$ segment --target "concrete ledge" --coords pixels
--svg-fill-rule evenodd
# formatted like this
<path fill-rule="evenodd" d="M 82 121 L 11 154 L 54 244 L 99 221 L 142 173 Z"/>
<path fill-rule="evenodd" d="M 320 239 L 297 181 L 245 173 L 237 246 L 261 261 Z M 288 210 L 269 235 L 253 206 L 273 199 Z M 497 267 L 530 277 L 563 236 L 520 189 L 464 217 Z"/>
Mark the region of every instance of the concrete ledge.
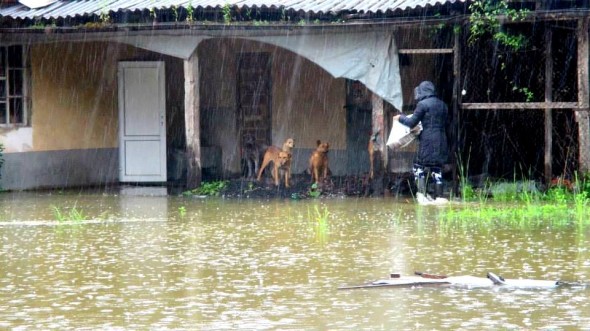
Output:
<path fill-rule="evenodd" d="M 52 188 L 62 188 L 80 186 L 104 185 L 118 182 L 118 148 L 105 148 L 103 149 L 93 149 L 11 153 L 4 154 L 4 164 L 1 170 L 0 188 L 7 190 L 18 190 Z"/>

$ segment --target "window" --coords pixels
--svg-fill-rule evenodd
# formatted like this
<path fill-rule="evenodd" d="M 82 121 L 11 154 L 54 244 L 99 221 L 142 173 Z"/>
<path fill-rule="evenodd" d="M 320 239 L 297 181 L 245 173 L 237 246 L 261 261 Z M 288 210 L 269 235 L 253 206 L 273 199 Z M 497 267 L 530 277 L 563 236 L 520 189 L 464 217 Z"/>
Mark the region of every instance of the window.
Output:
<path fill-rule="evenodd" d="M 13 45 L 11 46 L 0 46 L 0 125 L 26 125 L 30 124 L 30 113 L 27 100 L 27 81 L 27 63 L 26 48 L 20 45 Z"/>

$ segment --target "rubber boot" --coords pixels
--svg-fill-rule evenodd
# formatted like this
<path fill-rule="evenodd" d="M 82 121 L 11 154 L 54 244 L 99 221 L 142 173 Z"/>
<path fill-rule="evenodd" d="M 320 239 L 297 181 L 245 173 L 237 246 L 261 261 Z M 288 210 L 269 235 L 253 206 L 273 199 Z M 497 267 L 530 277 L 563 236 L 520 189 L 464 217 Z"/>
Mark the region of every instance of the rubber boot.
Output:
<path fill-rule="evenodd" d="M 426 178 L 424 177 L 420 178 L 419 177 L 416 181 L 417 187 L 417 193 L 420 193 L 426 196 Z"/>
<path fill-rule="evenodd" d="M 441 198 L 443 197 L 443 184 L 441 183 L 436 183 L 435 186 L 434 199 Z"/>
<path fill-rule="evenodd" d="M 426 195 L 426 178 L 422 177 L 417 179 L 416 182 L 417 187 L 416 200 L 418 203 L 423 205 L 425 204 L 429 204 L 433 201 Z"/>

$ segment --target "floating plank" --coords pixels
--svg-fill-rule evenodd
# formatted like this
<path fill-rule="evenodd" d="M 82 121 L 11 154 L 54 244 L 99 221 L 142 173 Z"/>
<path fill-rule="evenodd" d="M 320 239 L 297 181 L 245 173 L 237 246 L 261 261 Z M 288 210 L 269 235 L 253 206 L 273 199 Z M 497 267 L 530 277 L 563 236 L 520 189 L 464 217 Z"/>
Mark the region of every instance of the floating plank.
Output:
<path fill-rule="evenodd" d="M 469 288 L 496 287 L 500 287 L 510 289 L 552 289 L 565 284 L 563 282 L 548 280 L 520 279 L 505 279 L 492 273 L 488 273 L 488 277 L 462 276 L 453 276 L 441 278 L 428 278 L 432 275 L 422 276 L 399 276 L 399 278 L 384 279 L 365 284 L 339 287 L 340 290 L 385 287 L 409 288 L 420 287 L 427 287 L 450 286 Z"/>

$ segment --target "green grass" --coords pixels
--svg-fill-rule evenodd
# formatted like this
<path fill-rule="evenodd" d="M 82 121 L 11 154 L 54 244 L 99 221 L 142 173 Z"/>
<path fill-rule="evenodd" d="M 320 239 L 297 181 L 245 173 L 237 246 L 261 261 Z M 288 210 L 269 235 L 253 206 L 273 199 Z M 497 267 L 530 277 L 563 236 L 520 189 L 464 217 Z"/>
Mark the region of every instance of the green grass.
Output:
<path fill-rule="evenodd" d="M 496 182 L 487 182 L 482 189 L 474 190 L 467 180 L 465 168 L 459 167 L 461 190 L 463 204 L 451 204 L 440 213 L 441 220 L 487 224 L 498 222 L 513 224 L 533 224 L 548 221 L 555 225 L 576 223 L 580 225 L 590 224 L 590 175 L 585 175 L 581 180 L 576 177 L 573 190 L 561 185 L 556 186 L 544 191 L 540 190 L 534 181 L 526 179 L 518 181 L 515 179 L 511 182 L 500 181 Z"/>
<path fill-rule="evenodd" d="M 73 207 L 63 209 L 55 205 L 51 205 L 50 207 L 56 220 L 59 222 L 80 222 L 88 218 L 87 217 L 80 208 L 79 210 L 76 205 L 72 206 Z"/>
<path fill-rule="evenodd" d="M 328 220 L 330 215 L 330 213 L 325 205 L 322 210 L 316 205 L 313 212 L 308 208 L 308 219 L 313 222 L 316 238 L 319 243 L 324 244 L 327 242 L 328 235 L 329 231 L 329 224 Z"/>

